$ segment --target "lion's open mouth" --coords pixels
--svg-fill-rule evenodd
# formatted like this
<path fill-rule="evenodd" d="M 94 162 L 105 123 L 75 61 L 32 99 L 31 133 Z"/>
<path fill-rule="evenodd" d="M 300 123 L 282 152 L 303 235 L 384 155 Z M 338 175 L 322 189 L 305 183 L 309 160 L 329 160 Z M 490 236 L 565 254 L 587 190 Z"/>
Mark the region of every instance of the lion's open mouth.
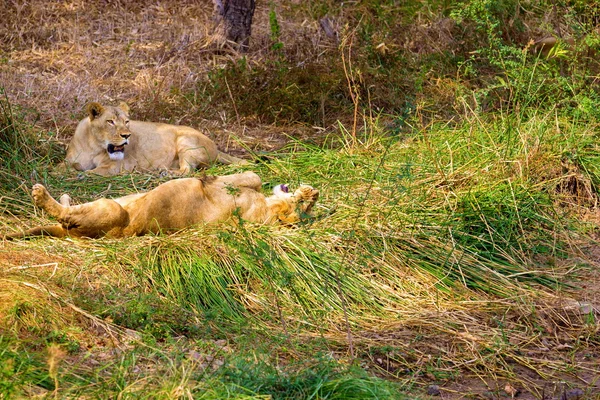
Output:
<path fill-rule="evenodd" d="M 115 153 L 124 152 L 126 143 L 125 144 L 116 146 L 112 144 L 108 144 L 107 149 L 108 153 L 111 154 Z"/>
<path fill-rule="evenodd" d="M 289 188 L 287 184 L 281 184 L 274 187 L 273 188 L 273 194 L 277 196 L 280 196 L 288 193 L 289 192 Z"/>

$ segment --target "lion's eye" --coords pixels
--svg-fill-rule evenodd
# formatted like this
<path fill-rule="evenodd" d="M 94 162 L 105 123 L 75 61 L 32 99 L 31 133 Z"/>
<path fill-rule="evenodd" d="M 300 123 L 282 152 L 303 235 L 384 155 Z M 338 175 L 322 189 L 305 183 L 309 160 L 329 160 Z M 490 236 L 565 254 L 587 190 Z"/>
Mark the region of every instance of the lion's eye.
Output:
<path fill-rule="evenodd" d="M 110 125 L 114 126 L 115 124 L 113 120 L 107 120 L 106 122 Z"/>
<path fill-rule="evenodd" d="M 127 120 L 126 122 L 125 120 L 125 125 L 128 126 L 129 124 L 129 120 Z"/>

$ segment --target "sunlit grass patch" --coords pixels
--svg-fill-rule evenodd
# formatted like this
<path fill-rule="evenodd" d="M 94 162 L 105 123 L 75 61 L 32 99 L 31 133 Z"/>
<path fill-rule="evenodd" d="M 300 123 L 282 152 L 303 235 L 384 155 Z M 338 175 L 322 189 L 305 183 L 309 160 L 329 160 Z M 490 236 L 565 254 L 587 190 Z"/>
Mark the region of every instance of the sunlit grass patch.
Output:
<path fill-rule="evenodd" d="M 403 310 L 426 292 L 451 302 L 455 295 L 473 296 L 490 295 L 512 298 L 516 293 L 528 293 L 534 287 L 542 291 L 561 287 L 568 269 L 540 263 L 540 259 L 566 256 L 570 234 L 568 217 L 558 210 L 555 201 L 561 194 L 554 191 L 539 191 L 540 177 L 532 180 L 512 165 L 528 154 L 526 150 L 505 152 L 498 148 L 504 131 L 481 125 L 433 130 L 403 142 L 382 138 L 374 150 L 324 150 L 287 154 L 255 167 L 264 178 L 266 191 L 275 182 L 304 182 L 317 186 L 323 193 L 314 217 L 293 230 L 242 225 L 236 228 L 204 228 L 170 236 L 141 239 L 142 247 L 115 250 L 147 278 L 150 285 L 162 295 L 201 315 L 237 320 L 253 316 L 286 329 L 290 323 L 324 327 L 314 321 L 324 321 L 339 330 L 346 318 L 360 327 L 362 318 L 384 320 L 406 314 Z M 522 127 L 519 143 L 535 142 L 535 133 Z M 486 146 L 494 151 L 481 152 Z"/>

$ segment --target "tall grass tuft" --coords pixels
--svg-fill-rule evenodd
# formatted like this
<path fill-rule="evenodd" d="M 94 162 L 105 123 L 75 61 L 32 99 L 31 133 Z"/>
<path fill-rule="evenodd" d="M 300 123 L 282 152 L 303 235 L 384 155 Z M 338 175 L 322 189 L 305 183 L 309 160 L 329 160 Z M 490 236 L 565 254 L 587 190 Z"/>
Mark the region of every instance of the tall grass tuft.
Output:
<path fill-rule="evenodd" d="M 2 161 L 3 167 L 0 171 L 0 188 L 5 200 L 10 199 L 14 201 L 4 201 L 0 210 L 19 214 L 31 208 L 28 203 L 19 200 L 22 196 L 22 191 L 27 190 L 31 185 L 48 177 L 49 166 L 62 157 L 63 150 L 56 140 L 49 138 L 43 133 L 27 124 L 24 119 L 24 112 L 11 104 L 2 87 L 0 87 L 0 157 Z"/>
<path fill-rule="evenodd" d="M 201 238 L 185 236 L 180 240 L 153 238 L 153 243 L 140 254 L 142 269 L 158 291 L 185 306 L 208 316 L 231 318 L 239 320 L 250 317 L 255 312 L 270 321 L 285 324 L 287 318 L 299 319 L 309 324 L 317 324 L 320 319 L 339 316 L 342 309 L 339 289 L 352 299 L 352 303 L 373 311 L 382 308 L 377 296 L 364 290 L 370 283 L 359 274 L 350 274 L 348 268 L 354 266 L 350 264 L 343 269 L 349 276 L 343 280 L 342 287 L 338 288 L 335 275 L 342 269 L 340 256 L 322 251 L 312 237 L 304 232 L 286 232 L 264 227 L 241 226 L 238 230 L 213 232 Z"/>

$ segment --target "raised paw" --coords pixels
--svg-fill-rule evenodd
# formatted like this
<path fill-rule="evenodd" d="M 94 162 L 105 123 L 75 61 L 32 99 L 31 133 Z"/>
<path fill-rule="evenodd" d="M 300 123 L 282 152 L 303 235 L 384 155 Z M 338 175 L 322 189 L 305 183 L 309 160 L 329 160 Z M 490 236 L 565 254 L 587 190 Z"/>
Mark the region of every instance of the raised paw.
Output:
<path fill-rule="evenodd" d="M 35 205 L 40 207 L 44 207 L 51 198 L 50 194 L 44 186 L 40 184 L 35 184 L 32 188 L 32 196 L 34 200 Z"/>
<path fill-rule="evenodd" d="M 318 199 L 319 193 L 319 191 L 311 186 L 307 185 L 301 185 L 296 191 L 296 195 L 300 200 L 305 201 L 314 202 Z"/>
<path fill-rule="evenodd" d="M 71 203 L 72 199 L 69 194 L 64 194 L 60 197 L 59 202 L 60 204 L 65 207 L 69 207 Z"/>
<path fill-rule="evenodd" d="M 295 194 L 299 201 L 303 203 L 300 207 L 303 212 L 309 213 L 314 205 L 318 199 L 319 195 L 319 191 L 311 186 L 307 185 L 302 185 L 296 190 Z"/>

